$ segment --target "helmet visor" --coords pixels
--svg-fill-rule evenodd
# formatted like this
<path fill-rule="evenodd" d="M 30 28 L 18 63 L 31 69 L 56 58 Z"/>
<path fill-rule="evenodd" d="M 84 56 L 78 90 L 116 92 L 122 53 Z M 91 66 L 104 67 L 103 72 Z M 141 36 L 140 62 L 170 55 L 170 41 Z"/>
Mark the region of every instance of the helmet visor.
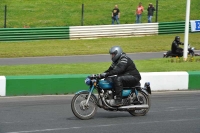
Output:
<path fill-rule="evenodd" d="M 110 54 L 111 61 L 115 56 L 116 54 L 112 53 L 113 54 Z"/>

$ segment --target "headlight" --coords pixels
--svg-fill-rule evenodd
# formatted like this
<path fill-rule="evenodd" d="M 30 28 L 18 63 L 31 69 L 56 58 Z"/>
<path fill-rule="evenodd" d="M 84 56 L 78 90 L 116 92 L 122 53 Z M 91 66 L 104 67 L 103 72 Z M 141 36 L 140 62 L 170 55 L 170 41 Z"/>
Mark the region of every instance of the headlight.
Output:
<path fill-rule="evenodd" d="M 91 81 L 89 77 L 88 76 L 85 80 L 86 85 L 90 86 L 91 85 Z"/>

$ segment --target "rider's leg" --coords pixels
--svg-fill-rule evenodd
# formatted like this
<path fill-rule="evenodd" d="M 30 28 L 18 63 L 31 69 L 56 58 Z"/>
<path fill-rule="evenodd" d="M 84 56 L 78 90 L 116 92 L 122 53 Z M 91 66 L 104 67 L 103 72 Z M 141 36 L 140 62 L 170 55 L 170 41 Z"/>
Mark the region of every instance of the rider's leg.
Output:
<path fill-rule="evenodd" d="M 118 76 L 120 77 L 116 77 L 114 81 L 115 91 L 116 99 L 115 97 L 115 102 L 116 106 L 120 106 L 123 105 L 122 102 L 122 92 L 123 88 L 122 77 Z"/>
<path fill-rule="evenodd" d="M 116 106 L 118 106 L 122 105 L 122 95 L 123 87 L 131 87 L 137 84 L 138 84 L 139 80 L 133 76 L 131 75 L 123 75 L 125 76 L 120 76 L 116 77 L 114 81 L 116 96 L 116 101 L 115 99 L 116 103 Z"/>
<path fill-rule="evenodd" d="M 177 48 L 176 53 L 175 52 L 176 56 L 181 57 L 183 54 L 182 48 Z"/>
<path fill-rule="evenodd" d="M 178 48 L 176 52 L 178 55 L 178 57 L 182 57 L 183 55 L 183 49 L 182 48 Z"/>

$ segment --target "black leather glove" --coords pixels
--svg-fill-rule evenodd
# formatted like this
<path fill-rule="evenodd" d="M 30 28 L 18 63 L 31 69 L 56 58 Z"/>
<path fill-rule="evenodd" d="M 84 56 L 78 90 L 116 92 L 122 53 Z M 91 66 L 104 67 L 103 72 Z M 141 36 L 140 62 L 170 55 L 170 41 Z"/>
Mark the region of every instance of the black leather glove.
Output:
<path fill-rule="evenodd" d="M 100 73 L 100 78 L 106 78 L 107 77 L 107 73 L 102 73 L 101 75 Z"/>

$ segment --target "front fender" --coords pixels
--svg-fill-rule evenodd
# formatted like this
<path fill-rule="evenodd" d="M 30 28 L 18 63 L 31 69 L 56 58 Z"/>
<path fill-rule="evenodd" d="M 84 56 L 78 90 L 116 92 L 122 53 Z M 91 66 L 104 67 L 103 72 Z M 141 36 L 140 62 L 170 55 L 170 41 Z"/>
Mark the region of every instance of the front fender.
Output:
<path fill-rule="evenodd" d="M 84 93 L 89 93 L 89 91 L 87 90 L 81 90 L 77 92 L 74 94 L 79 94 L 83 92 L 83 93 L 86 92 Z"/>

